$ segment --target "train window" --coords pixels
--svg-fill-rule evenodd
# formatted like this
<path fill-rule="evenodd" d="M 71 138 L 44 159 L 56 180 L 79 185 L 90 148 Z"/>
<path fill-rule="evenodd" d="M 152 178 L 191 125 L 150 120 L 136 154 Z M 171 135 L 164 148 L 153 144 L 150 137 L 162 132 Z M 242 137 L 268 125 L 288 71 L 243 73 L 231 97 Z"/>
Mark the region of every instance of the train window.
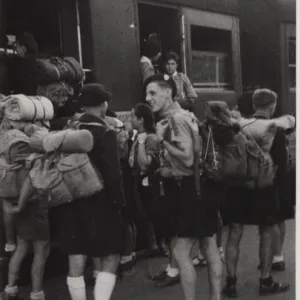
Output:
<path fill-rule="evenodd" d="M 45 53 L 53 55 L 61 55 L 60 30 L 58 7 L 58 1 L 42 0 L 28 0 L 24 1 L 12 0 L 7 1 L 7 12 L 6 10 L 7 18 L 7 34 L 14 36 L 19 33 L 26 31 L 30 32 L 36 40 L 40 53 Z"/>
<path fill-rule="evenodd" d="M 228 30 L 223 30 L 199 26 L 191 25 L 191 35 L 192 73 L 191 78 L 195 86 L 201 88 L 211 88 L 225 90 L 229 90 L 233 89 L 232 63 L 231 36 L 231 32 Z"/>
<path fill-rule="evenodd" d="M 289 86 L 290 90 L 292 90 L 296 88 L 296 38 L 294 37 L 289 37 L 288 44 L 288 58 L 289 66 L 288 64 L 289 72 Z"/>

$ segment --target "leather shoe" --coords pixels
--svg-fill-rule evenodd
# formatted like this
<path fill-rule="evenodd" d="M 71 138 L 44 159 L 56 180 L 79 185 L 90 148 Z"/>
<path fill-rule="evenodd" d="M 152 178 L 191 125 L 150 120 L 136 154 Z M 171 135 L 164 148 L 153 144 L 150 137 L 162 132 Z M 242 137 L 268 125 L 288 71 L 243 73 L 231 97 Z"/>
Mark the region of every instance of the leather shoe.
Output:
<path fill-rule="evenodd" d="M 180 277 L 179 273 L 178 275 L 174 277 L 170 277 L 167 273 L 165 279 L 161 281 L 157 281 L 156 284 L 157 287 L 166 287 L 175 285 L 179 283 L 180 283 Z"/>

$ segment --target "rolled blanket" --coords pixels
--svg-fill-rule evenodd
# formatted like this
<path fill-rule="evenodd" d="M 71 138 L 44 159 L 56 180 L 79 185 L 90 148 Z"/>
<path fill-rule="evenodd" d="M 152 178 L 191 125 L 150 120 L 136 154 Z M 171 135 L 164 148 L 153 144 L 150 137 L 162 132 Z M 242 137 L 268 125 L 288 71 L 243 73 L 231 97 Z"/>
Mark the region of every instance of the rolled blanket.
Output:
<path fill-rule="evenodd" d="M 273 119 L 272 119 L 278 127 L 279 127 L 285 130 L 286 131 L 288 130 L 292 132 L 293 131 L 295 130 L 296 122 L 295 117 L 291 115 L 283 115 L 283 116 Z"/>
<path fill-rule="evenodd" d="M 93 137 L 91 133 L 87 130 L 74 130 L 69 129 L 55 132 L 37 131 L 31 136 L 30 141 L 30 145 L 33 150 L 41 152 L 53 152 L 58 150 L 64 153 L 86 153 L 92 150 L 93 144 Z"/>
<path fill-rule="evenodd" d="M 40 96 L 27 96 L 21 94 L 17 95 L 11 95 L 8 99 L 5 104 L 5 109 L 4 113 L 7 119 L 15 121 L 27 121 L 40 120 L 44 120 L 48 121 L 52 119 L 54 115 L 54 111 L 53 106 L 50 100 L 44 97 Z"/>
<path fill-rule="evenodd" d="M 47 128 L 30 123 L 27 123 L 24 128 L 23 132 L 29 137 L 31 137 L 34 133 L 38 131 L 42 131 L 48 133 L 49 130 Z"/>
<path fill-rule="evenodd" d="M 272 120 L 260 119 L 251 118 L 251 119 L 240 118 L 239 123 L 242 129 L 242 130 L 251 135 L 263 150 L 269 152 L 272 146 L 277 130 L 277 126 L 273 119 Z"/>

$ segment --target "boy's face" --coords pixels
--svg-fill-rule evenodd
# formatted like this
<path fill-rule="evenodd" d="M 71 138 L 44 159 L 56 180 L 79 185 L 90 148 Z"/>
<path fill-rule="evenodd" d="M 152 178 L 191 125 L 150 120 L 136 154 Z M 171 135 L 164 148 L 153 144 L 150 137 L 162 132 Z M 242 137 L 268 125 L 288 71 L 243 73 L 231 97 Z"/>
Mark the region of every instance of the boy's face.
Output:
<path fill-rule="evenodd" d="M 177 69 L 178 66 L 176 61 L 173 59 L 171 59 L 167 61 L 166 66 L 166 71 L 168 75 L 171 75 L 175 73 Z"/>
<path fill-rule="evenodd" d="M 167 105 L 168 105 L 169 99 L 172 99 L 172 92 L 171 88 L 164 88 L 160 86 L 157 82 L 152 82 L 147 85 L 146 90 L 146 101 L 150 106 L 152 110 L 154 113 L 158 113 L 164 110 Z"/>

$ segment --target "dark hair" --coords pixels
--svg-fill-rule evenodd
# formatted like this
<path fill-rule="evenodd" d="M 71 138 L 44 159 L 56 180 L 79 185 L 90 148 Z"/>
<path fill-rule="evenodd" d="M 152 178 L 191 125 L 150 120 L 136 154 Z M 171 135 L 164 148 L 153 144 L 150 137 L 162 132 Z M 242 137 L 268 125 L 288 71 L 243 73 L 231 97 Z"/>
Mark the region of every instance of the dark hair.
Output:
<path fill-rule="evenodd" d="M 170 60 L 174 60 L 178 65 L 179 59 L 179 57 L 177 53 L 172 51 L 171 51 L 167 53 L 165 57 L 165 61 L 166 63 Z"/>
<path fill-rule="evenodd" d="M 238 102 L 238 109 L 242 116 L 248 118 L 246 117 L 251 117 L 255 112 L 252 99 L 253 92 L 250 91 L 245 93 L 239 97 Z"/>
<path fill-rule="evenodd" d="M 145 55 L 149 58 L 152 58 L 156 56 L 161 50 L 161 46 L 159 41 L 154 38 L 150 38 L 146 43 L 145 48 L 145 52 L 144 50 Z"/>
<path fill-rule="evenodd" d="M 106 114 L 106 116 L 110 117 L 117 118 L 117 114 L 109 109 L 107 109 Z"/>
<path fill-rule="evenodd" d="M 139 103 L 132 109 L 134 109 L 134 113 L 136 117 L 140 119 L 143 118 L 144 124 L 144 128 L 147 133 L 155 133 L 156 131 L 155 127 L 154 116 L 151 109 L 149 105 L 145 103 Z"/>
<path fill-rule="evenodd" d="M 27 32 L 22 32 L 24 33 L 19 34 L 16 36 L 16 40 L 21 46 L 25 46 L 27 50 L 27 54 L 36 54 L 38 51 L 38 46 L 35 40 L 33 35 L 31 33 Z"/>
<path fill-rule="evenodd" d="M 187 100 L 180 101 L 180 100 L 178 101 L 182 109 L 187 110 L 190 112 L 193 112 L 194 114 L 195 110 L 195 105 L 194 101 L 190 99 L 185 99 Z"/>

